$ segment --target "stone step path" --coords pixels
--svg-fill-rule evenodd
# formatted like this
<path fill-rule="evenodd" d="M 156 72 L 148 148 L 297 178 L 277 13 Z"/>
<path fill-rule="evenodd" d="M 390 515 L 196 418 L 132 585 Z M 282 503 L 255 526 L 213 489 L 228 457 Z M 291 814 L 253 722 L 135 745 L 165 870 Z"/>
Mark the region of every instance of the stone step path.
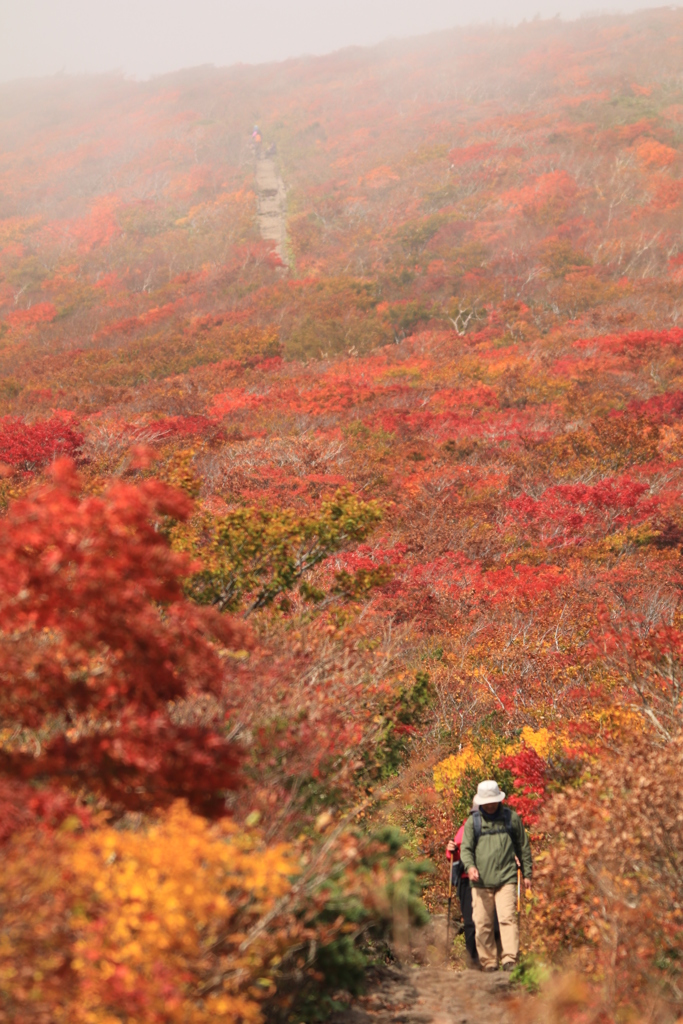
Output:
<path fill-rule="evenodd" d="M 261 237 L 265 240 L 273 242 L 275 250 L 286 267 L 288 263 L 286 225 L 286 191 L 284 183 L 279 174 L 274 160 L 268 157 L 258 157 L 256 163 L 257 215 Z"/>

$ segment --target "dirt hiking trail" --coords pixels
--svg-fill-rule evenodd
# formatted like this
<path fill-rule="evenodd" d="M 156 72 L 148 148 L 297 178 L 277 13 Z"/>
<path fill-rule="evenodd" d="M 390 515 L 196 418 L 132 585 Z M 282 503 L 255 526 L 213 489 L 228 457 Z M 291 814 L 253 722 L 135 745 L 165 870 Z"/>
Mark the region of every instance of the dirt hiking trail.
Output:
<path fill-rule="evenodd" d="M 378 968 L 368 985 L 366 994 L 358 998 L 345 1010 L 334 1014 L 330 1024 L 516 1024 L 509 1003 L 509 975 L 502 972 L 486 974 L 477 971 L 463 970 L 445 962 L 445 918 L 435 917 L 418 940 L 421 947 L 411 950 L 404 963 Z"/>
<path fill-rule="evenodd" d="M 367 994 L 356 1000 L 349 1009 L 334 1016 L 334 1024 L 513 1024 L 504 1000 L 509 988 L 509 978 L 501 972 L 491 974 L 442 968 L 412 966 L 399 968 L 390 967 L 382 968 Z"/>
<path fill-rule="evenodd" d="M 257 215 L 261 237 L 265 240 L 275 242 L 274 248 L 284 265 L 288 266 L 286 227 L 286 191 L 284 183 L 278 172 L 274 159 L 267 157 L 257 157 L 256 164 Z"/>

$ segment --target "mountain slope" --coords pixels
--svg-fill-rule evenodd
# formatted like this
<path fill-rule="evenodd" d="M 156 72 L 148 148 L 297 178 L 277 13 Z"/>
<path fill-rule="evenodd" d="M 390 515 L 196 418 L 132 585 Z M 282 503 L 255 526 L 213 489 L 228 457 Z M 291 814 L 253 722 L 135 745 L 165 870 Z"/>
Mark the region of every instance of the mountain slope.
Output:
<path fill-rule="evenodd" d="M 7 519 L 57 454 L 77 461 L 83 494 L 99 496 L 112 480 L 148 487 L 153 477 L 185 490 L 196 501 L 187 526 L 158 521 L 176 552 L 197 559 L 184 597 L 254 621 L 252 639 L 219 650 L 229 678 L 218 705 L 190 696 L 177 713 L 190 729 L 220 710 L 224 735 L 243 743 L 243 785 L 227 801 L 238 825 L 261 820 L 266 842 L 318 842 L 350 814 L 365 836 L 386 823 L 403 827 L 410 847 L 441 867 L 441 847 L 465 814 L 478 779 L 495 775 L 547 854 L 529 921 L 536 950 L 562 963 L 569 952 L 596 986 L 586 998 L 612 1021 L 624 1006 L 644 1007 L 655 985 L 663 1020 L 676 1019 L 680 888 L 669 857 L 677 826 L 659 828 L 668 797 L 653 772 L 679 792 L 683 410 L 683 85 L 680 74 L 683 11 L 665 8 L 644 14 L 463 31 L 259 68 L 197 69 L 139 84 L 114 77 L 17 83 L 0 87 L 0 457 L 5 466 L 0 492 Z M 259 229 L 257 166 L 249 135 L 257 121 L 286 189 L 287 263 Z M 626 813 L 632 825 L 628 872 L 612 859 L 613 830 Z M 282 945 L 310 942 L 306 977 L 315 981 L 317 938 L 296 938 L 293 924 Z M 443 903 L 443 879 L 437 874 L 424 897 L 431 908 Z M 331 989 L 353 985 L 335 965 Z M 352 876 L 369 907 L 373 886 Z M 637 914 L 643 942 L 629 941 Z"/>

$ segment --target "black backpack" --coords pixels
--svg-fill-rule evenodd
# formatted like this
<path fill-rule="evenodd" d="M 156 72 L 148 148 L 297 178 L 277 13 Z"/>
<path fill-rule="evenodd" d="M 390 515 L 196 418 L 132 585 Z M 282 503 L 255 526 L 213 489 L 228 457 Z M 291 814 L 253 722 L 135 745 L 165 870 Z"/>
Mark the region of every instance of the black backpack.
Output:
<path fill-rule="evenodd" d="M 502 823 L 512 842 L 515 854 L 521 863 L 521 852 L 518 847 L 517 841 L 514 834 L 512 824 L 512 815 L 509 807 L 503 805 L 502 810 Z M 479 840 L 482 834 L 482 815 L 480 809 L 478 808 L 472 812 L 474 837 L 474 848 L 475 852 Z M 500 834 L 502 829 L 496 828 L 486 833 L 488 835 Z"/>

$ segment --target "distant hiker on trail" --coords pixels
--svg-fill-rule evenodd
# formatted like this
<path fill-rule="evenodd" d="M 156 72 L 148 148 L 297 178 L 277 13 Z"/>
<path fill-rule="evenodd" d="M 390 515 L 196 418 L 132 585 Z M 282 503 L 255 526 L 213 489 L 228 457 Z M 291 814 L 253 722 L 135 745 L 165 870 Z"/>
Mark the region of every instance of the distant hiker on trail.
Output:
<path fill-rule="evenodd" d="M 261 154 L 261 148 L 262 138 L 259 127 L 258 125 L 254 125 L 254 127 L 251 138 L 255 153 L 259 158 Z"/>
<path fill-rule="evenodd" d="M 446 849 L 446 857 L 450 861 L 463 920 L 465 944 L 468 956 L 468 967 L 478 969 L 480 965 L 476 946 L 475 931 L 475 926 L 472 914 L 472 893 L 468 873 L 463 867 L 461 859 L 461 847 L 467 818 L 462 824 L 452 840 L 448 842 Z M 497 946 L 500 940 L 500 936 L 497 918 L 494 911 L 494 940 Z M 472 804 L 472 811 L 476 811 L 476 805 Z"/>
<path fill-rule="evenodd" d="M 516 912 L 516 892 L 517 870 L 521 868 L 525 889 L 531 888 L 532 863 L 529 839 L 521 820 L 515 811 L 503 805 L 505 795 L 494 780 L 487 780 L 480 783 L 473 802 L 476 808 L 465 823 L 461 847 L 462 867 L 468 873 L 472 894 L 472 908 L 478 957 L 483 971 L 495 971 L 498 966 L 498 953 L 494 933 L 494 914 L 498 917 L 502 950 L 501 965 L 503 970 L 512 971 L 519 955 L 519 923 Z"/>

